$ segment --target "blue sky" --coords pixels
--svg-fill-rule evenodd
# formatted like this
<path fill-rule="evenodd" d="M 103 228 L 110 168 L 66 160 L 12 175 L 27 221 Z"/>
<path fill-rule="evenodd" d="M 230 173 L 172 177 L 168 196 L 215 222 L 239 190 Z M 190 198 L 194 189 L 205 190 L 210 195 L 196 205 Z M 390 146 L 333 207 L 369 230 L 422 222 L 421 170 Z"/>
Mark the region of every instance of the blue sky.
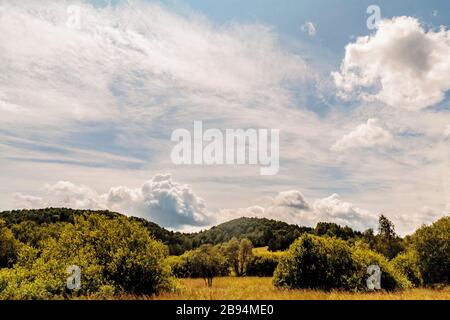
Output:
<path fill-rule="evenodd" d="M 416 17 L 435 27 L 442 25 L 448 25 L 450 21 L 450 3 L 443 1 L 435 0 L 431 1 L 409 0 L 390 1 L 358 0 L 341 1 L 337 0 L 326 0 L 320 1 L 308 0 L 298 1 L 294 0 L 274 1 L 267 0 L 247 1 L 243 2 L 238 0 L 222 1 L 189 0 L 185 2 L 171 2 L 176 4 L 185 3 L 193 9 L 201 12 L 217 23 L 226 23 L 231 20 L 243 22 L 261 22 L 275 27 L 277 31 L 292 37 L 302 37 L 301 25 L 306 21 L 314 22 L 318 30 L 318 41 L 327 48 L 342 55 L 344 47 L 352 36 L 361 36 L 367 34 L 366 22 L 368 15 L 364 14 L 369 5 L 378 5 L 382 10 L 382 16 L 386 18 L 404 15 Z M 438 12 L 437 17 L 433 15 L 436 10 Z"/>
<path fill-rule="evenodd" d="M 450 211 L 450 188 L 448 170 L 450 127 L 449 99 L 450 79 L 450 3 L 443 1 L 255 1 L 113 1 L 106 0 L 80 1 L 25 1 L 5 0 L 0 3 L 0 168 L 0 209 L 54 206 L 105 208 L 145 217 L 172 229 L 195 230 L 241 216 L 264 216 L 302 225 L 313 225 L 319 221 L 331 221 L 362 229 L 376 226 L 376 216 L 382 212 L 393 219 L 402 235 L 425 223 L 429 223 Z M 280 170 L 276 176 L 260 176 L 258 166 L 177 166 L 171 160 L 171 133 L 178 128 L 192 129 L 194 121 L 202 120 L 207 129 L 265 128 L 280 130 Z M 369 5 L 378 5 L 383 19 L 378 29 L 369 30 L 366 24 Z"/>

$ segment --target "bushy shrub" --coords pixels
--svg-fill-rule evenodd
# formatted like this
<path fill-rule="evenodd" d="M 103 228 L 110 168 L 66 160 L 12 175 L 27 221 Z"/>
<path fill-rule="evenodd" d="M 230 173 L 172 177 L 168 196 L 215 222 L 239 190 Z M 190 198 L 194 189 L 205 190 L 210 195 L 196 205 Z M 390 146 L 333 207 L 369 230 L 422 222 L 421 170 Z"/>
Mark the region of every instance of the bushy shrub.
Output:
<path fill-rule="evenodd" d="M 189 258 L 190 252 L 187 252 L 180 256 L 170 256 L 167 258 L 167 262 L 170 267 L 172 273 L 175 277 L 180 278 L 189 278 L 190 276 L 190 269 Z"/>
<path fill-rule="evenodd" d="M 80 294 L 94 294 L 107 286 L 113 286 L 115 291 L 119 293 L 144 294 L 151 295 L 170 288 L 171 284 L 170 269 L 165 261 L 167 249 L 163 244 L 151 238 L 147 231 L 138 224 L 121 217 L 112 219 L 97 215 L 91 215 L 86 218 L 82 217 L 76 218 L 74 225 L 68 224 L 64 227 L 58 239 L 52 238 L 45 240 L 39 250 L 26 245 L 22 246 L 18 260 L 13 269 L 5 269 L 0 272 L 0 298 L 15 299 L 44 299 L 50 297 L 63 297 L 72 293 L 67 290 L 66 285 L 68 275 L 67 268 L 72 265 L 81 267 L 81 288 L 75 293 Z"/>
<path fill-rule="evenodd" d="M 398 289 L 406 289 L 413 286 L 404 274 L 394 268 L 394 267 L 383 255 L 361 246 L 356 245 L 351 249 L 352 253 L 352 258 L 354 266 L 354 271 L 348 280 L 348 289 L 356 291 L 363 291 L 367 290 L 367 279 L 369 276 L 367 272 L 369 266 L 374 265 L 379 266 L 381 273 L 381 288 L 384 290 L 390 291 Z"/>
<path fill-rule="evenodd" d="M 254 255 L 248 265 L 246 275 L 251 276 L 266 277 L 273 276 L 275 270 L 283 254 L 268 252 L 258 253 Z"/>
<path fill-rule="evenodd" d="M 411 237 L 411 245 L 417 254 L 418 266 L 425 284 L 436 284 L 441 283 L 446 284 L 450 284 L 450 216 L 446 216 L 429 226 L 424 226 L 417 230 Z"/>
<path fill-rule="evenodd" d="M 345 241 L 333 238 L 315 236 L 311 235 L 303 235 L 291 245 L 286 255 L 280 261 L 274 273 L 274 284 L 279 287 L 298 288 L 317 289 L 328 290 L 336 288 L 347 288 L 348 280 L 354 272 L 354 267 L 350 248 Z"/>
<path fill-rule="evenodd" d="M 287 253 L 281 260 L 274 274 L 274 284 L 279 287 L 317 289 L 326 290 L 337 289 L 359 291 L 367 291 L 368 266 L 377 264 L 381 270 L 381 285 L 383 290 L 390 290 L 408 288 L 411 284 L 406 277 L 398 271 L 381 255 L 361 246 L 349 246 L 345 241 L 334 238 L 304 235 L 292 244 Z"/>
<path fill-rule="evenodd" d="M 411 283 L 415 286 L 422 286 L 423 282 L 422 276 L 418 264 L 418 257 L 417 253 L 413 250 L 408 250 L 408 251 L 401 253 L 394 258 L 391 262 L 395 269 L 396 269 L 401 273 L 406 276 Z"/>

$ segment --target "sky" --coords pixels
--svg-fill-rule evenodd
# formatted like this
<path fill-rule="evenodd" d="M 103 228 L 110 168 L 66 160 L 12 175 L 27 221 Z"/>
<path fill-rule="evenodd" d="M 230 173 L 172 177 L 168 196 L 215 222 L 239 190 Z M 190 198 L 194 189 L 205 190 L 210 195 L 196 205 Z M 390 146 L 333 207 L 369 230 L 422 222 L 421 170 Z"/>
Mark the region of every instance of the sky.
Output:
<path fill-rule="evenodd" d="M 447 214 L 450 210 L 450 3 L 445 1 L 340 1 L 284 0 L 214 1 L 198 0 L 144 1 L 120 0 L 62 1 L 0 0 L 0 210 L 52 207 L 108 209 L 146 218 L 172 230 L 195 231 L 238 217 L 265 217 L 311 227 L 320 221 L 334 222 L 361 230 L 376 228 L 378 215 L 384 214 L 394 222 L 398 233 L 404 235 Z M 201 121 L 206 129 L 279 129 L 280 167 L 276 175 L 262 176 L 256 165 L 177 165 L 171 160 L 172 133 L 180 127 L 193 131 L 194 121 Z M 374 15 L 373 6 L 379 10 L 380 20 Z"/>

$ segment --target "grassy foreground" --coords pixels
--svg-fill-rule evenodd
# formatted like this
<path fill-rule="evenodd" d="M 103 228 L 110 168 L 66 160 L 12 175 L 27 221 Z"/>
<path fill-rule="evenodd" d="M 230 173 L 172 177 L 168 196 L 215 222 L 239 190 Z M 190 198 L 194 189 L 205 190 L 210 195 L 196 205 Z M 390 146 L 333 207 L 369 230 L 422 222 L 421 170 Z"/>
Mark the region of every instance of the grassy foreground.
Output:
<path fill-rule="evenodd" d="M 415 289 L 390 293 L 381 292 L 379 293 L 368 293 L 326 292 L 310 290 L 282 290 L 275 288 L 272 284 L 272 278 L 242 277 L 243 278 L 231 277 L 214 278 L 213 288 L 206 287 L 203 279 L 179 279 L 179 284 L 180 288 L 179 292 L 162 294 L 154 299 L 167 300 L 219 300 L 223 299 L 236 300 L 339 300 L 450 300 L 450 287 L 439 289 Z"/>

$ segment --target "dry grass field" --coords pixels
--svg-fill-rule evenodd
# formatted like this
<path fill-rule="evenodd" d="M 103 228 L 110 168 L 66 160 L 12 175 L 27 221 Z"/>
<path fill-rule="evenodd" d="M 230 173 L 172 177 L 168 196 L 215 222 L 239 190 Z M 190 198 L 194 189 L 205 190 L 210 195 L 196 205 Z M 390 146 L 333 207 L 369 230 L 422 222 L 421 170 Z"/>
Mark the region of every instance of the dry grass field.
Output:
<path fill-rule="evenodd" d="M 275 288 L 272 284 L 272 278 L 242 277 L 244 278 L 230 277 L 214 278 L 213 288 L 206 287 L 203 279 L 179 279 L 179 291 L 175 293 L 168 293 L 160 295 L 155 299 L 170 300 L 218 300 L 222 299 L 237 300 L 450 300 L 450 287 L 439 289 L 415 289 L 390 293 L 383 292 L 375 293 L 354 293 L 333 291 L 331 292 L 326 292 L 310 290 L 282 290 Z"/>

